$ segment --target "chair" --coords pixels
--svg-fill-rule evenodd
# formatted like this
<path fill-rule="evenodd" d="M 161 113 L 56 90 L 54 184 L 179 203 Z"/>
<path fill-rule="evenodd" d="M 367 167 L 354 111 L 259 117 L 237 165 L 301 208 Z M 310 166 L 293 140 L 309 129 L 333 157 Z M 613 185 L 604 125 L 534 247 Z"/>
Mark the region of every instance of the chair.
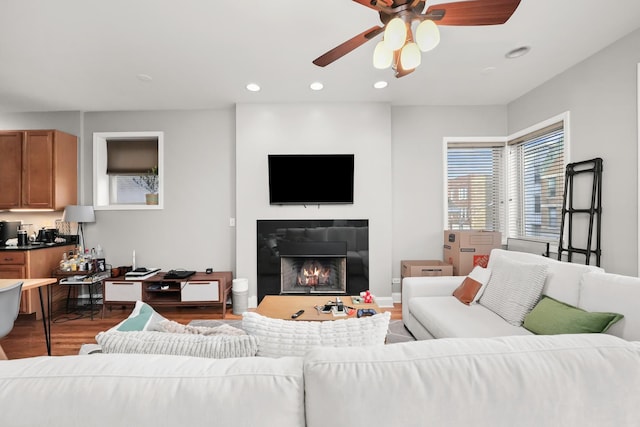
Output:
<path fill-rule="evenodd" d="M 16 319 L 18 315 L 23 282 L 17 282 L 17 283 L 4 287 L 0 287 L 0 338 L 2 338 L 9 334 L 13 328 Z M 6 360 L 7 357 L 0 344 L 0 360 Z"/>

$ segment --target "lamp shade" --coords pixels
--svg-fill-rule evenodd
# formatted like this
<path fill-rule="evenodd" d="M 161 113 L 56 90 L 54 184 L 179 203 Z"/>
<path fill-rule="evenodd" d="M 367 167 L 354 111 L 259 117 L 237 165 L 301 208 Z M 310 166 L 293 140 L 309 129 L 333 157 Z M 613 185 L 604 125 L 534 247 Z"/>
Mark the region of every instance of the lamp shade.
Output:
<path fill-rule="evenodd" d="M 62 220 L 66 222 L 87 223 L 95 222 L 95 214 L 94 210 L 92 206 L 74 205 L 69 205 L 65 207 L 63 215 Z"/>
<path fill-rule="evenodd" d="M 383 41 L 379 41 L 374 50 L 373 59 L 373 64 L 375 68 L 380 69 L 384 69 L 388 68 L 392 65 L 393 57 L 393 51 L 390 50 Z"/>
<path fill-rule="evenodd" d="M 413 42 L 409 42 L 402 48 L 400 56 L 400 62 L 402 69 L 407 70 L 413 69 L 419 66 L 421 62 L 421 54 L 417 44 Z"/>
<path fill-rule="evenodd" d="M 388 48 L 393 51 L 400 49 L 405 43 L 407 36 L 407 27 L 404 21 L 397 17 L 390 20 L 387 24 L 384 33 L 383 39 Z"/>
<path fill-rule="evenodd" d="M 439 44 L 440 40 L 440 35 L 439 30 L 436 24 L 431 20 L 425 20 L 418 25 L 415 32 L 415 40 L 419 47 L 421 51 L 426 52 L 433 49 Z"/>

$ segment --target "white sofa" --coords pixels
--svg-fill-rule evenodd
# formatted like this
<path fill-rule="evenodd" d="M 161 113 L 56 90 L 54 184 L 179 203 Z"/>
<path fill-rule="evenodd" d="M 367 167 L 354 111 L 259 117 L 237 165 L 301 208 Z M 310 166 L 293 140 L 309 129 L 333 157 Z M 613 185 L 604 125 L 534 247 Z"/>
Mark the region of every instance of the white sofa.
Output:
<path fill-rule="evenodd" d="M 640 346 L 604 333 L 548 336 L 518 336 L 483 339 L 453 339 L 429 340 L 373 347 L 313 348 L 304 357 L 211 359 L 184 356 L 119 354 L 27 358 L 0 362 L 0 425 L 13 427 L 28 426 L 191 426 L 325 427 L 329 424 L 367 426 L 519 426 L 637 426 L 640 419 Z"/>
<path fill-rule="evenodd" d="M 547 275 L 542 293 L 563 302 L 588 311 L 611 312 L 622 314 L 624 318 L 612 326 L 607 333 L 632 341 L 640 340 L 640 278 L 605 273 L 603 269 L 597 267 L 559 261 L 533 254 L 495 249 L 491 253 L 488 266 L 492 271 L 501 261 L 534 264 L 547 264 Z M 403 321 L 408 330 L 418 339 L 461 337 L 493 337 L 513 335 L 532 335 L 530 331 L 521 326 L 514 326 L 481 304 L 465 305 L 451 295 L 466 277 L 460 276 L 443 276 L 441 277 L 414 277 L 402 279 L 402 311 Z"/>

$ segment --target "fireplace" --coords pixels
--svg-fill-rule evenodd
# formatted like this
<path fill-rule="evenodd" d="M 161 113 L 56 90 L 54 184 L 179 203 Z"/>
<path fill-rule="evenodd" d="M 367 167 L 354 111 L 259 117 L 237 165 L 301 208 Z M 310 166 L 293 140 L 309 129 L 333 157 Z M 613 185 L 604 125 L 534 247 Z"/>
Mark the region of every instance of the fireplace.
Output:
<path fill-rule="evenodd" d="M 318 293 L 333 294 L 338 293 L 342 294 L 346 293 L 347 248 L 345 242 L 306 242 L 302 243 L 289 242 L 281 244 L 280 251 L 281 266 L 280 271 L 280 294 Z"/>
<path fill-rule="evenodd" d="M 258 303 L 267 295 L 294 294 L 355 295 L 369 288 L 368 220 L 257 220 L 257 281 Z"/>

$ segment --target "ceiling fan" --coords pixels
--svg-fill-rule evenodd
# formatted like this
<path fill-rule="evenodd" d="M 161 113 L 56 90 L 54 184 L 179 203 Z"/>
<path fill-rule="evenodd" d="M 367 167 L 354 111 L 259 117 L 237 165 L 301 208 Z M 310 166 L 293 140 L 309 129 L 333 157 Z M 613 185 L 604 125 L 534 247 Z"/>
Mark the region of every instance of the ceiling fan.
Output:
<path fill-rule="evenodd" d="M 382 33 L 385 33 L 383 41 L 377 44 L 374 54 L 374 67 L 379 68 L 393 67 L 397 79 L 414 71 L 416 66 L 420 64 L 420 50 L 424 51 L 432 49 L 439 41 L 437 25 L 468 26 L 496 25 L 503 24 L 510 18 L 522 0 L 471 0 L 429 5 L 427 0 L 352 0 L 378 12 L 383 26 L 377 25 L 370 28 L 316 58 L 312 63 L 322 67 L 328 65 Z M 426 47 L 420 46 L 420 39 L 427 40 L 423 43 Z M 421 36 L 421 26 L 426 29 Z M 395 38 L 396 44 L 391 44 Z"/>

